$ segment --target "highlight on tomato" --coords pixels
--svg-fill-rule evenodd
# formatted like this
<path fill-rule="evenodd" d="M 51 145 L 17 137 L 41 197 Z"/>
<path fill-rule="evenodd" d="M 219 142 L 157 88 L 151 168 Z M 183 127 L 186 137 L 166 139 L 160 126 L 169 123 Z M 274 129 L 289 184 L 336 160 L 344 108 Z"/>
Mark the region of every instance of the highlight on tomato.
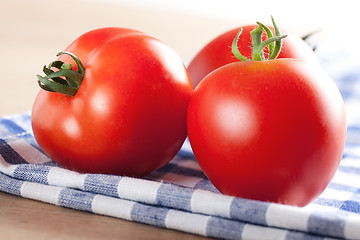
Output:
<path fill-rule="evenodd" d="M 232 44 L 232 51 L 239 61 L 225 65 L 209 73 L 196 88 L 189 104 L 187 120 L 189 141 L 197 161 L 208 178 L 220 192 L 232 196 L 299 206 L 305 206 L 322 193 L 334 175 L 342 157 L 346 134 L 346 121 L 343 99 L 334 83 L 321 67 L 295 58 L 277 58 L 281 48 L 282 40 L 287 35 L 282 35 L 274 22 L 275 36 L 265 24 L 258 23 L 258 27 L 251 31 L 252 41 L 252 60 L 240 53 L 237 42 L 241 29 Z M 265 57 L 263 49 L 268 44 L 270 53 Z M 261 36 L 265 30 L 267 38 L 263 41 Z"/>
<path fill-rule="evenodd" d="M 204 77 L 212 71 L 220 67 L 233 62 L 237 62 L 238 60 L 232 53 L 231 47 L 234 36 L 238 33 L 240 28 L 235 28 L 219 35 L 212 40 L 199 51 L 190 62 L 188 66 L 188 72 L 194 89 Z M 312 48 L 302 38 L 292 34 L 288 34 L 286 38 L 283 39 L 282 47 L 277 58 L 295 58 L 313 64 L 320 65 L 320 63 Z M 237 46 L 244 57 L 251 59 L 252 54 L 251 49 L 251 36 L 250 32 L 258 26 L 256 25 L 248 25 L 241 27 L 242 32 L 237 41 Z M 263 51 L 266 58 L 269 54 L 269 50 L 266 46 Z M 261 39 L 265 41 L 267 37 L 265 33 Z M 272 27 L 268 28 L 273 32 L 276 30 Z"/>
<path fill-rule="evenodd" d="M 59 59 L 42 68 L 46 76 L 37 76 L 41 89 L 34 102 L 32 110 L 32 126 L 35 138 L 41 148 L 48 156 L 62 167 L 85 173 L 103 173 L 141 177 L 164 165 L 176 155 L 187 135 L 186 116 L 189 99 L 193 92 L 186 68 L 178 55 L 169 47 L 159 40 L 139 31 L 123 28 L 102 28 L 85 33 L 73 42 L 66 50 L 59 53 Z"/>

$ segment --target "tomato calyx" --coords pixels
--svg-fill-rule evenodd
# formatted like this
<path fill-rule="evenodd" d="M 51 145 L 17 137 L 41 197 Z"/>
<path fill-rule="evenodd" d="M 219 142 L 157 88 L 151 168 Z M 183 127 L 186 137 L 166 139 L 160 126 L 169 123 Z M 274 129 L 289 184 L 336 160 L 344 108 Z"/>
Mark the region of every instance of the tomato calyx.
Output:
<path fill-rule="evenodd" d="M 43 89 L 47 91 L 60 93 L 69 96 L 74 96 L 77 92 L 84 78 L 85 73 L 85 69 L 83 65 L 78 57 L 72 53 L 66 51 L 62 51 L 57 54 L 57 56 L 64 54 L 70 55 L 75 62 L 77 66 L 77 71 L 73 70 L 73 65 L 69 63 L 65 63 L 59 60 L 52 61 L 47 67 L 46 64 L 43 68 L 43 72 L 47 75 L 43 77 L 37 74 L 38 82 L 39 86 Z M 58 71 L 51 70 L 54 68 L 58 69 Z"/>
<path fill-rule="evenodd" d="M 235 57 L 241 61 L 247 61 L 251 60 L 256 61 L 262 61 L 267 60 L 276 59 L 279 54 L 281 50 L 282 44 L 282 39 L 288 36 L 286 35 L 282 35 L 276 23 L 275 22 L 272 16 L 272 21 L 275 31 L 275 37 L 269 27 L 257 21 L 258 27 L 250 32 L 252 44 L 251 43 L 252 53 L 252 59 L 248 59 L 241 54 L 237 45 L 238 40 L 242 32 L 242 27 L 239 31 L 232 43 L 232 52 Z M 269 55 L 266 60 L 263 50 L 268 44 L 269 51 Z M 266 41 L 262 41 L 262 35 L 265 30 L 267 37 Z"/>

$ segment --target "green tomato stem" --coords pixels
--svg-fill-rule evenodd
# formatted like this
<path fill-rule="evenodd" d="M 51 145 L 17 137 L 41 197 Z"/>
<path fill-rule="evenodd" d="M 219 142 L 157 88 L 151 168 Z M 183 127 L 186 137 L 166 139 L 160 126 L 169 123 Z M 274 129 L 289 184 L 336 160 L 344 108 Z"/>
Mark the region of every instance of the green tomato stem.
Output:
<path fill-rule="evenodd" d="M 283 40 L 279 39 L 275 41 L 275 46 L 274 50 L 270 56 L 269 54 L 269 59 L 276 59 L 278 56 L 281 50 L 282 46 L 282 41 Z M 272 15 L 271 17 L 272 21 L 275 31 L 275 35 L 276 37 L 280 37 L 282 36 L 286 37 L 286 35 L 281 35 L 279 28 L 275 22 L 275 21 Z"/>
<path fill-rule="evenodd" d="M 252 59 L 250 60 L 257 61 L 261 61 L 275 59 L 277 58 L 281 50 L 282 44 L 282 39 L 288 36 L 286 35 L 282 35 L 272 16 L 272 20 L 275 31 L 275 37 L 269 28 L 262 23 L 258 22 L 258 27 L 250 32 L 252 44 L 251 43 L 252 53 Z M 235 57 L 242 61 L 248 61 L 248 59 L 241 54 L 237 45 L 238 40 L 242 32 L 241 28 L 238 33 L 234 39 L 232 45 L 232 51 Z M 269 48 L 269 56 L 266 60 L 263 50 L 268 44 Z M 262 41 L 262 35 L 265 30 L 267 37 L 266 41 Z"/>
<path fill-rule="evenodd" d="M 75 62 L 76 63 L 78 68 L 78 72 L 83 75 L 85 74 L 85 69 L 81 61 L 77 56 L 70 52 L 66 51 L 62 51 L 58 53 L 57 56 L 59 56 L 63 54 L 66 54 L 72 57 L 72 58 Z"/>
<path fill-rule="evenodd" d="M 258 27 L 250 32 L 250 34 L 252 38 L 252 46 L 251 44 L 252 50 L 252 60 L 255 61 L 264 61 L 265 59 L 264 53 L 263 52 L 263 48 L 260 48 L 260 46 L 262 42 L 262 38 L 263 28 L 259 25 Z"/>
<path fill-rule="evenodd" d="M 265 25 L 259 22 L 257 22 L 258 25 L 262 27 L 265 31 L 267 35 L 267 37 L 268 39 L 273 37 L 273 34 L 269 27 L 268 27 Z M 273 42 L 272 42 L 268 44 L 269 52 L 269 57 L 273 52 L 275 47 L 275 43 Z"/>
<path fill-rule="evenodd" d="M 77 65 L 78 70 L 74 71 L 72 68 L 72 64 L 63 62 L 59 60 L 53 61 L 47 66 L 43 66 L 43 72 L 47 75 L 44 77 L 37 75 L 38 81 L 39 86 L 43 89 L 47 91 L 60 93 L 69 96 L 74 96 L 77 92 L 84 78 L 85 73 L 85 69 L 79 58 L 73 54 L 65 51 L 62 51 L 57 54 L 57 56 L 64 54 L 70 55 Z M 54 71 L 50 68 L 57 68 L 59 71 Z"/>
<path fill-rule="evenodd" d="M 241 54 L 237 45 L 237 43 L 242 32 L 242 28 L 240 28 L 239 32 L 237 34 L 232 43 L 232 53 L 233 53 L 235 57 L 241 61 L 247 61 L 250 59 L 248 59 Z"/>

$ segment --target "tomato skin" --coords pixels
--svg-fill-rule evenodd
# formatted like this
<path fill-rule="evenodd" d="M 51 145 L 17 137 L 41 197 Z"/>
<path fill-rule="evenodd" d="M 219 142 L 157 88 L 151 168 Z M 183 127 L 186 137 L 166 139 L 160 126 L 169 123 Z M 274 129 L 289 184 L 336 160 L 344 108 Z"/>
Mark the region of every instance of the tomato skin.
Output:
<path fill-rule="evenodd" d="M 212 71 L 220 67 L 230 63 L 239 61 L 233 54 L 231 50 L 231 45 L 236 35 L 239 31 L 239 28 L 237 28 L 226 32 L 218 36 L 211 41 L 200 50 L 191 61 L 188 66 L 188 72 L 194 89 L 204 77 Z M 294 58 L 316 65 L 320 64 L 317 57 L 307 43 L 300 38 L 290 34 L 285 38 L 283 40 L 283 46 L 278 58 Z M 258 26 L 256 25 L 249 25 L 242 27 L 243 29 L 238 41 L 238 47 L 241 54 L 251 60 L 251 37 L 250 32 Z M 264 50 L 265 56 L 269 53 L 266 47 Z M 263 40 L 267 39 L 265 33 L 263 36 Z M 269 27 L 274 32 L 274 27 Z"/>
<path fill-rule="evenodd" d="M 189 105 L 187 118 L 189 140 L 199 165 L 210 180 L 220 192 L 233 196 L 300 206 L 308 204 L 322 192 L 331 180 L 340 162 L 345 145 L 346 123 L 344 105 L 341 95 L 331 79 L 319 68 L 295 59 L 277 59 L 263 62 L 242 62 L 232 63 L 215 70 L 204 78 L 195 90 Z"/>
<path fill-rule="evenodd" d="M 186 120 L 187 105 L 192 94 L 192 87 L 186 70 L 180 58 L 173 50 L 158 40 L 140 32 L 128 29 L 114 28 L 104 28 L 87 33 L 75 40 L 66 50 L 72 52 L 80 58 L 85 68 L 85 77 L 76 95 L 71 97 L 56 93 L 41 90 L 35 100 L 32 111 L 32 125 L 35 137 L 42 150 L 51 158 L 60 165 L 66 168 L 80 172 L 89 173 L 101 173 L 134 176 L 139 178 L 164 165 L 174 157 L 181 147 L 187 135 Z M 63 54 L 60 59 L 69 62 L 73 61 Z"/>

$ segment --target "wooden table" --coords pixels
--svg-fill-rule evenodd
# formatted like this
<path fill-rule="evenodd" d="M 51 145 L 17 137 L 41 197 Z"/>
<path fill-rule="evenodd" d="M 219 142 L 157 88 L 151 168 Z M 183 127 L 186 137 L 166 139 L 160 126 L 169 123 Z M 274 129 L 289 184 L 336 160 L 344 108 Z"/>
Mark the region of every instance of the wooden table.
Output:
<path fill-rule="evenodd" d="M 64 48 L 82 33 L 99 27 L 118 26 L 138 29 L 162 40 L 177 51 L 184 61 L 189 61 L 194 54 L 207 42 L 215 36 L 238 25 L 254 22 L 257 15 L 253 15 L 245 9 L 239 9 L 239 15 L 229 17 L 226 12 L 219 11 L 212 15 L 201 13 L 197 13 L 192 10 L 165 9 L 161 7 L 137 6 L 126 1 L 116 4 L 108 2 L 77 0 L 47 1 L 43 0 L 0 0 L 0 116 L 24 112 L 30 110 L 38 89 L 35 75 L 41 73 L 42 66 L 55 59 L 56 53 Z M 130 239 L 203 239 L 198 236 L 154 227 L 104 216 L 68 209 L 14 196 L 0 192 L 0 238 L 9 240 L 24 239 Z M 315 29 L 318 25 L 305 25 L 297 24 L 299 34 Z M 307 22 L 316 20 L 307 14 Z M 205 11 L 208 6 L 202 6 Z M 266 12 L 266 19 L 270 16 Z M 258 14 L 264 14 L 263 10 Z"/>

